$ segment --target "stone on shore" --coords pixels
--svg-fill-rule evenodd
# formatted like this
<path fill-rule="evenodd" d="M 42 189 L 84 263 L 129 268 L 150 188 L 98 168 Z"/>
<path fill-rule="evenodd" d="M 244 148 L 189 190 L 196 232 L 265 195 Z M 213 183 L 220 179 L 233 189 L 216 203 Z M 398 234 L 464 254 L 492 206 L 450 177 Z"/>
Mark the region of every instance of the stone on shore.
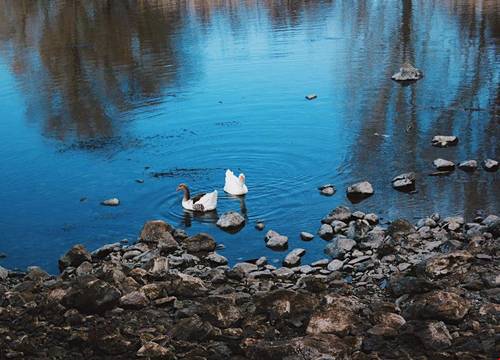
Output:
<path fill-rule="evenodd" d="M 437 160 L 436 158 L 433 162 L 434 167 L 439 171 L 451 171 L 455 169 L 455 164 L 452 162 L 451 161 L 439 158 Z"/>
<path fill-rule="evenodd" d="M 332 239 L 332 241 L 328 243 L 324 250 L 325 254 L 333 258 L 343 258 L 345 254 L 351 251 L 356 244 L 356 241 L 349 239 L 344 236 L 339 235 Z"/>
<path fill-rule="evenodd" d="M 171 225 L 167 223 L 162 220 L 153 220 L 145 223 L 142 229 L 139 237 L 142 242 L 149 243 L 157 243 L 161 240 L 167 238 L 168 236 L 167 234 L 171 235 L 173 229 Z"/>
<path fill-rule="evenodd" d="M 112 207 L 120 205 L 120 200 L 117 198 L 109 198 L 111 199 L 107 199 L 101 202 L 102 205 L 106 206 L 110 206 Z"/>
<path fill-rule="evenodd" d="M 407 172 L 409 173 L 404 173 L 397 176 L 392 179 L 392 185 L 396 190 L 403 191 L 413 191 L 415 188 L 416 175 L 412 172 Z"/>
<path fill-rule="evenodd" d="M 192 254 L 205 253 L 213 252 L 216 248 L 216 243 L 213 237 L 208 234 L 204 233 L 200 233 L 183 240 L 182 245 L 186 250 L 187 252 Z"/>
<path fill-rule="evenodd" d="M 0 267 L 0 280 L 6 280 L 8 277 L 8 270 L 6 269 L 1 266 Z"/>
<path fill-rule="evenodd" d="M 288 267 L 294 267 L 299 266 L 301 261 L 301 257 L 305 254 L 306 250 L 301 248 L 298 248 L 293 250 L 289 253 L 287 255 L 283 261 L 283 266 Z"/>
<path fill-rule="evenodd" d="M 266 246 L 274 250 L 283 250 L 287 249 L 288 245 L 288 237 L 281 235 L 275 231 L 271 230 L 269 230 L 266 235 L 265 238 Z"/>
<path fill-rule="evenodd" d="M 341 269 L 344 263 L 343 261 L 336 259 L 335 259 L 328 263 L 327 268 L 328 270 L 333 271 L 337 271 Z"/>
<path fill-rule="evenodd" d="M 319 230 L 318 231 L 318 235 L 323 239 L 327 240 L 331 240 L 332 239 L 334 235 L 334 231 L 332 226 L 328 224 L 322 224 Z"/>
<path fill-rule="evenodd" d="M 363 182 L 356 183 L 352 185 L 347 188 L 347 196 L 351 202 L 358 202 L 369 196 L 373 195 L 374 191 L 372 185 L 367 181 L 361 181 Z"/>
<path fill-rule="evenodd" d="M 404 63 L 399 70 L 399 71 L 392 76 L 392 79 L 396 81 L 405 82 L 416 81 L 422 78 L 424 76 L 423 75 L 422 71 L 416 68 L 412 65 L 409 63 Z"/>
<path fill-rule="evenodd" d="M 84 246 L 80 244 L 77 244 L 70 249 L 66 254 L 59 259 L 59 270 L 62 272 L 65 268 L 70 267 L 77 267 L 85 261 L 91 261 L 92 258 L 90 253 L 86 250 Z"/>
<path fill-rule="evenodd" d="M 477 169 L 478 165 L 476 160 L 467 160 L 460 163 L 459 162 L 458 168 L 464 171 L 471 172 L 475 171 Z"/>
<path fill-rule="evenodd" d="M 245 218 L 240 214 L 234 211 L 230 211 L 225 213 L 218 219 L 216 225 L 225 230 L 234 230 L 239 229 L 243 226 L 245 222 Z"/>
<path fill-rule="evenodd" d="M 493 172 L 497 171 L 499 168 L 499 162 L 495 160 L 491 159 L 487 159 L 483 161 L 483 167 L 486 171 Z"/>
<path fill-rule="evenodd" d="M 168 349 L 154 342 L 150 341 L 145 343 L 136 353 L 137 357 L 141 358 L 156 359 L 167 359 L 165 360 L 175 359 L 175 355 Z"/>
<path fill-rule="evenodd" d="M 458 138 L 455 136 L 450 136 L 436 135 L 432 140 L 432 145 L 438 147 L 444 147 L 453 146 L 457 144 L 458 144 Z"/>

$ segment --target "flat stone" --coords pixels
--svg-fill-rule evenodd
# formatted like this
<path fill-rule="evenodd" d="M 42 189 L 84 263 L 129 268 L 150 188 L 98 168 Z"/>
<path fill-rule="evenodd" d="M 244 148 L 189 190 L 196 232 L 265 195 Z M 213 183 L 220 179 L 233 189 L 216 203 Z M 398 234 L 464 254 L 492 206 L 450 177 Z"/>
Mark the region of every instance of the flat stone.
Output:
<path fill-rule="evenodd" d="M 120 205 L 120 200 L 117 198 L 110 198 L 112 199 L 107 199 L 101 202 L 102 205 L 107 206 L 116 206 Z"/>
<path fill-rule="evenodd" d="M 454 170 L 455 166 L 456 165 L 452 162 L 451 161 L 439 158 L 433 161 L 434 166 L 437 170 L 442 171 L 450 171 Z"/>
<path fill-rule="evenodd" d="M 273 271 L 273 274 L 278 278 L 283 279 L 287 279 L 294 275 L 294 271 L 288 268 L 284 267 L 280 268 L 279 268 Z"/>
<path fill-rule="evenodd" d="M 371 256 L 367 255 L 365 255 L 352 259 L 347 263 L 351 265 L 363 262 L 368 260 L 371 259 Z"/>
<path fill-rule="evenodd" d="M 251 272 L 256 271 L 258 270 L 258 266 L 254 264 L 250 263 L 242 262 L 243 263 L 238 263 L 234 265 L 233 270 L 239 272 L 244 273 L 242 274 L 247 275 Z"/>
<path fill-rule="evenodd" d="M 328 264 L 327 269 L 331 271 L 336 271 L 340 270 L 343 266 L 344 262 L 340 260 L 336 259 L 334 259 Z"/>
<path fill-rule="evenodd" d="M 356 241 L 347 238 L 339 235 L 333 238 L 331 242 L 327 244 L 324 251 L 326 255 L 333 257 L 331 258 L 336 258 L 340 257 L 341 258 L 348 252 L 356 245 Z"/>
<path fill-rule="evenodd" d="M 148 299 L 144 293 L 140 291 L 134 291 L 121 297 L 119 301 L 120 306 L 124 308 L 137 309 L 142 308 L 148 305 L 149 304 L 149 300 Z"/>
<path fill-rule="evenodd" d="M 495 160 L 491 159 L 487 159 L 483 161 L 483 168 L 487 171 L 494 172 L 498 170 L 499 168 L 499 162 Z"/>
<path fill-rule="evenodd" d="M 453 146 L 457 144 L 458 144 L 458 138 L 455 136 L 450 136 L 436 135 L 432 140 L 432 145 L 438 147 L 444 147 Z"/>
<path fill-rule="evenodd" d="M 266 246 L 274 250 L 283 250 L 287 248 L 288 246 L 288 237 L 281 235 L 273 230 L 269 230 L 267 233 L 265 238 Z"/>
<path fill-rule="evenodd" d="M 475 171 L 477 169 L 478 165 L 476 160 L 467 160 L 460 163 L 459 162 L 458 168 L 464 171 L 471 172 Z"/>
<path fill-rule="evenodd" d="M 379 218 L 376 214 L 372 213 L 369 213 L 365 215 L 364 219 L 368 221 L 369 223 L 373 225 L 378 224 L 379 220 Z"/>
<path fill-rule="evenodd" d="M 341 221 L 345 223 L 349 221 L 351 218 L 352 214 L 351 210 L 347 207 L 343 206 L 339 206 L 333 210 L 323 219 L 322 218 L 322 223 L 325 223 L 330 224 L 334 221 Z"/>
<path fill-rule="evenodd" d="M 301 232 L 300 235 L 301 239 L 305 241 L 309 241 L 313 240 L 314 236 L 313 234 L 306 232 Z"/>
<path fill-rule="evenodd" d="M 403 191 L 413 191 L 415 188 L 416 175 L 412 172 L 407 172 L 409 173 L 404 173 L 397 176 L 392 179 L 392 185 L 396 190 Z"/>

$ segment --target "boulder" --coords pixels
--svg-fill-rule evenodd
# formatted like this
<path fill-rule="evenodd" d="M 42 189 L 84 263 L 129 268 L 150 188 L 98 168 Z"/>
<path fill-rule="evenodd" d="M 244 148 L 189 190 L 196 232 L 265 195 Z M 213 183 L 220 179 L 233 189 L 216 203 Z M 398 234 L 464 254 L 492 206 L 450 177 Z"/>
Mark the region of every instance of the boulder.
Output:
<path fill-rule="evenodd" d="M 455 168 L 455 164 L 451 161 L 439 158 L 433 161 L 434 166 L 437 170 L 442 171 L 453 171 Z"/>
<path fill-rule="evenodd" d="M 327 224 L 322 224 L 319 230 L 318 229 L 318 234 L 321 238 L 326 240 L 330 240 L 333 238 L 334 234 L 334 230 L 331 225 Z"/>
<path fill-rule="evenodd" d="M 416 177 L 415 173 L 411 172 L 407 172 L 409 173 L 404 173 L 397 176 L 392 179 L 392 186 L 397 190 L 405 192 L 415 190 L 415 185 Z"/>
<path fill-rule="evenodd" d="M 68 308 L 75 308 L 81 312 L 90 314 L 97 313 L 101 313 L 114 307 L 118 304 L 121 294 L 119 290 L 113 286 L 91 275 L 84 275 L 73 281 L 69 289 L 65 294 L 61 301 L 64 306 Z"/>
<path fill-rule="evenodd" d="M 343 266 L 344 262 L 340 260 L 336 259 L 335 259 L 328 263 L 327 268 L 330 271 L 336 271 L 340 270 Z"/>
<path fill-rule="evenodd" d="M 283 250 L 287 248 L 288 246 L 288 237 L 281 235 L 275 231 L 271 230 L 269 230 L 266 235 L 265 238 L 266 246 L 274 250 Z"/>
<path fill-rule="evenodd" d="M 77 244 L 70 249 L 64 256 L 59 259 L 59 269 L 61 272 L 66 268 L 70 266 L 73 267 L 77 267 L 85 261 L 92 261 L 91 255 L 85 248 L 82 244 Z"/>
<path fill-rule="evenodd" d="M 346 253 L 352 250 L 352 248 L 356 245 L 356 241 L 349 239 L 344 236 L 339 235 L 332 239 L 331 243 L 328 243 L 324 250 L 325 254 L 333 258 L 338 258 L 342 259 Z"/>
<path fill-rule="evenodd" d="M 124 308 L 137 309 L 142 308 L 148 305 L 149 304 L 149 300 L 148 299 L 144 293 L 140 291 L 133 291 L 121 297 L 119 301 L 120 306 Z"/>
<path fill-rule="evenodd" d="M 114 251 L 118 251 L 121 249 L 121 245 L 119 242 L 115 242 L 117 243 L 108 244 L 101 247 L 95 250 L 91 253 L 92 258 L 102 259 L 104 258 L 112 252 Z"/>
<path fill-rule="evenodd" d="M 444 147 L 453 146 L 457 144 L 458 144 L 458 138 L 455 136 L 450 136 L 436 135 L 432 140 L 432 145 L 438 147 Z"/>
<path fill-rule="evenodd" d="M 204 233 L 200 233 L 183 240 L 182 244 L 188 253 L 194 254 L 203 253 L 213 252 L 216 248 L 216 243 L 213 237 L 208 234 Z"/>
<path fill-rule="evenodd" d="M 446 322 L 458 322 L 467 314 L 471 306 L 469 301 L 454 293 L 453 292 L 438 290 L 418 296 L 416 300 L 405 310 L 406 317 L 414 319 L 421 319 L 442 320 Z"/>
<path fill-rule="evenodd" d="M 458 168 L 464 171 L 471 172 L 475 171 L 477 169 L 478 165 L 476 160 L 468 160 L 460 163 L 459 162 Z"/>
<path fill-rule="evenodd" d="M 137 357 L 141 358 L 156 359 L 166 359 L 164 360 L 176 359 L 175 354 L 171 350 L 164 347 L 154 342 L 150 341 L 145 343 L 136 353 Z"/>
<path fill-rule="evenodd" d="M 206 260 L 213 264 L 217 266 L 223 265 L 227 265 L 228 263 L 228 259 L 223 256 L 214 252 L 209 254 L 205 257 L 205 261 Z"/>
<path fill-rule="evenodd" d="M 452 338 L 445 324 L 440 321 L 415 321 L 413 320 L 406 323 L 403 327 L 403 331 L 412 337 L 416 338 L 420 341 L 424 348 L 430 351 L 442 351 L 450 347 L 452 343 Z"/>
<path fill-rule="evenodd" d="M 402 236 L 406 236 L 414 232 L 415 232 L 415 227 L 408 221 L 404 219 L 397 219 L 391 223 L 387 230 L 387 234 L 396 239 Z"/>
<path fill-rule="evenodd" d="M 245 223 L 245 219 L 242 215 L 237 212 L 233 211 L 229 211 L 229 212 L 224 213 L 218 220 L 216 224 L 218 226 L 224 230 L 231 231 L 239 230 L 243 227 Z"/>
<path fill-rule="evenodd" d="M 333 210 L 323 219 L 322 218 L 322 223 L 332 224 L 333 221 L 340 221 L 345 223 L 349 221 L 351 218 L 352 214 L 351 210 L 347 207 L 343 206 L 339 206 Z"/>
<path fill-rule="evenodd" d="M 348 228 L 346 232 L 346 236 L 357 241 L 363 240 L 371 229 L 371 227 L 367 220 L 354 220 L 356 221 L 351 221 Z"/>
<path fill-rule="evenodd" d="M 473 255 L 466 251 L 462 250 L 456 250 L 445 254 L 438 254 L 427 259 L 417 266 L 418 270 L 431 278 L 436 278 L 445 276 L 456 271 L 463 273 L 467 271 L 466 264 L 473 259 Z"/>
<path fill-rule="evenodd" d="M 392 74 L 392 79 L 399 82 L 409 82 L 416 81 L 422 78 L 424 76 L 423 75 L 422 71 L 414 67 L 412 64 L 408 63 L 404 63 L 400 68 L 398 72 L 393 75 Z"/>
<path fill-rule="evenodd" d="M 301 248 L 298 248 L 293 250 L 288 254 L 287 255 L 283 261 L 283 266 L 288 267 L 293 267 L 298 266 L 300 265 L 301 257 L 305 254 L 306 250 Z"/>
<path fill-rule="evenodd" d="M 157 243 L 163 239 L 168 239 L 171 234 L 173 230 L 172 226 L 165 222 L 161 220 L 153 220 L 145 223 L 142 229 L 139 237 L 142 242 L 149 243 Z"/>
<path fill-rule="evenodd" d="M 360 201 L 367 197 L 373 195 L 374 191 L 372 185 L 367 181 L 361 181 L 363 182 L 356 183 L 352 185 L 347 188 L 347 196 L 351 202 L 355 203 Z"/>
<path fill-rule="evenodd" d="M 487 171 L 494 172 L 498 170 L 499 166 L 499 162 L 495 160 L 491 159 L 487 159 L 483 161 L 483 168 Z"/>
<path fill-rule="evenodd" d="M 303 241 L 309 241 L 313 240 L 314 236 L 313 234 L 306 232 L 302 232 L 301 231 L 300 236 Z"/>

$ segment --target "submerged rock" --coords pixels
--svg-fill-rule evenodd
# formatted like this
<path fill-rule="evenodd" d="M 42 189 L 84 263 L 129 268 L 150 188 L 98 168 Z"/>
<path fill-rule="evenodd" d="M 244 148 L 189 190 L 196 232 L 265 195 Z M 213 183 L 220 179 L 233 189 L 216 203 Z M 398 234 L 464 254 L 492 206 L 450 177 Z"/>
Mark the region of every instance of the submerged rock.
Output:
<path fill-rule="evenodd" d="M 452 162 L 451 161 L 439 158 L 433 161 L 434 166 L 437 170 L 442 171 L 450 171 L 454 170 L 455 166 L 456 165 Z"/>
<path fill-rule="evenodd" d="M 347 188 L 347 196 L 351 202 L 358 202 L 372 195 L 373 195 L 374 191 L 372 186 L 368 181 L 364 181 L 352 185 Z"/>
<path fill-rule="evenodd" d="M 326 185 L 321 186 L 317 189 L 319 189 L 321 194 L 327 196 L 331 196 L 335 194 L 336 193 L 336 189 L 334 185 L 330 184 L 326 184 Z"/>
<path fill-rule="evenodd" d="M 333 221 L 337 221 L 348 222 L 351 218 L 352 214 L 351 210 L 347 207 L 343 206 L 339 206 L 330 212 L 326 217 L 322 219 L 322 223 L 332 224 Z"/>
<path fill-rule="evenodd" d="M 452 146 L 458 144 L 458 138 L 455 136 L 447 136 L 439 135 L 434 137 L 432 140 L 432 145 L 438 147 L 445 147 Z"/>
<path fill-rule="evenodd" d="M 459 168 L 464 171 L 472 172 L 476 170 L 478 166 L 477 161 L 475 160 L 466 160 L 468 161 L 464 161 L 459 164 L 458 167 Z"/>
<path fill-rule="evenodd" d="M 287 248 L 288 246 L 288 237 L 281 235 L 273 230 L 269 230 L 266 235 L 265 238 L 266 246 L 274 250 L 283 250 Z"/>
<path fill-rule="evenodd" d="M 411 172 L 407 172 L 409 173 L 404 173 L 397 176 L 392 179 L 392 187 L 400 191 L 411 191 L 415 190 L 415 185 L 416 177 L 415 173 Z"/>
<path fill-rule="evenodd" d="M 483 168 L 487 171 L 493 172 L 498 170 L 499 166 L 499 162 L 495 160 L 491 159 L 487 159 L 483 161 Z"/>
<path fill-rule="evenodd" d="M 112 199 L 107 199 L 101 202 L 102 205 L 107 206 L 116 206 L 120 205 L 120 200 L 117 198 L 110 198 Z"/>
<path fill-rule="evenodd" d="M 392 77 L 393 80 L 398 81 L 404 82 L 415 81 L 420 79 L 423 77 L 423 73 L 418 69 L 409 63 L 404 63 L 399 70 L 399 72 L 395 73 Z"/>
<path fill-rule="evenodd" d="M 225 230 L 238 230 L 242 228 L 245 223 L 245 219 L 242 215 L 237 212 L 233 211 L 231 211 L 224 213 L 218 220 L 216 224 L 216 225 Z"/>

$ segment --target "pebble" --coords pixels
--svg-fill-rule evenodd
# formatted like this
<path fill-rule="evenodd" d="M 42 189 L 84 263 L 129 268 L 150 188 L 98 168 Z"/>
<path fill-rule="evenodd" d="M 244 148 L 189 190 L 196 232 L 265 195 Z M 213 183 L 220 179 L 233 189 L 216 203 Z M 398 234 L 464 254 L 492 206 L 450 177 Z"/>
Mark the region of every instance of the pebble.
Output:
<path fill-rule="evenodd" d="M 420 79 L 424 76 L 423 75 L 422 71 L 416 68 L 412 65 L 408 63 L 404 63 L 400 68 L 398 72 L 394 74 L 391 78 L 396 81 L 400 82 L 404 82 L 415 81 Z"/>
<path fill-rule="evenodd" d="M 258 222 L 255 224 L 255 228 L 260 231 L 261 231 L 265 228 L 265 224 L 262 222 Z"/>
<path fill-rule="evenodd" d="M 120 205 L 120 200 L 117 198 L 110 198 L 112 199 L 103 200 L 101 204 L 105 206 L 116 206 Z"/>
<path fill-rule="evenodd" d="M 336 189 L 334 185 L 330 184 L 326 184 L 318 188 L 319 189 L 321 194 L 327 196 L 331 196 L 335 194 L 336 193 Z"/>

